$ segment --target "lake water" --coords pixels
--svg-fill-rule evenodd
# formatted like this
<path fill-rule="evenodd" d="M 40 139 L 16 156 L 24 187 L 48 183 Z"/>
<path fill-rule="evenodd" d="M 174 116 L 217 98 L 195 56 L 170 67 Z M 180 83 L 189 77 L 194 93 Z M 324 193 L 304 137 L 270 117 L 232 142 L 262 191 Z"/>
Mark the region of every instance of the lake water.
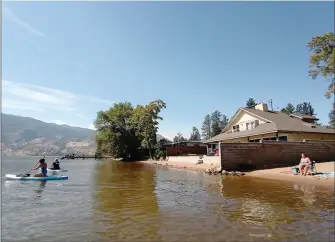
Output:
<path fill-rule="evenodd" d="M 7 181 L 3 178 L 6 173 L 25 172 L 35 164 L 38 158 L 26 157 L 22 158 L 2 157 L 2 241 L 146 241 L 334 241 L 334 191 L 311 186 L 302 186 L 297 184 L 246 177 L 232 177 L 210 176 L 197 172 L 150 166 L 138 163 L 124 163 L 113 161 L 73 160 L 61 162 L 61 166 L 68 170 L 69 180 L 40 182 L 36 181 Z M 52 164 L 51 158 L 46 162 Z"/>

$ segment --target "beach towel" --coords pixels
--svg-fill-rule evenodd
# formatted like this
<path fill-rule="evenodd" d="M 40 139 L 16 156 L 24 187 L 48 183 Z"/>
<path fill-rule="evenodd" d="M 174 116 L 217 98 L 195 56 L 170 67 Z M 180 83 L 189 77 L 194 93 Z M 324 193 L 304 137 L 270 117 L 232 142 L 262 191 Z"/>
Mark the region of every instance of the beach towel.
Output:
<path fill-rule="evenodd" d="M 334 178 L 335 176 L 335 172 L 331 172 L 333 173 L 325 173 L 314 175 L 314 177 L 319 177 L 330 178 Z"/>

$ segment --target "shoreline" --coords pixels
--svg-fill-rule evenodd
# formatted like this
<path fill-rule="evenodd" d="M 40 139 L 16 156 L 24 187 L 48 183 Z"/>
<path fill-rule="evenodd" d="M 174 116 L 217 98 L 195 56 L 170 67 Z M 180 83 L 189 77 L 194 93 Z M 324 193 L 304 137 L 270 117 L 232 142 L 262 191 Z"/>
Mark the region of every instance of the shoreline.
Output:
<path fill-rule="evenodd" d="M 141 163 L 157 166 L 161 166 L 166 167 L 178 169 L 189 170 L 203 172 L 205 172 L 207 169 L 216 167 L 215 165 L 209 164 L 195 164 L 187 162 L 166 161 L 164 161 L 146 160 L 144 161 L 138 161 Z"/>
<path fill-rule="evenodd" d="M 306 176 L 294 175 L 290 172 L 292 167 L 284 167 L 280 168 L 268 169 L 245 172 L 245 176 L 252 177 L 282 181 L 290 182 L 294 182 L 311 185 L 320 186 L 331 188 L 335 191 L 335 177 L 327 178 L 311 176 Z M 186 170 L 190 170 L 200 172 L 204 172 L 208 169 L 217 168 L 221 168 L 216 165 L 212 164 L 197 164 L 186 162 L 162 161 L 148 160 L 143 161 L 139 161 L 140 163 L 177 169 Z M 327 162 L 317 163 L 316 166 L 318 172 L 326 173 L 330 173 L 335 171 L 335 161 L 331 161 Z M 220 176 L 222 174 L 216 174 Z"/>
<path fill-rule="evenodd" d="M 335 178 L 333 177 L 326 178 L 307 175 L 308 176 L 295 175 L 291 173 L 291 167 L 282 167 L 284 168 L 279 168 L 259 170 L 248 172 L 246 175 L 250 177 L 254 177 L 266 179 L 295 182 L 300 183 L 327 187 L 335 190 Z M 335 172 L 335 162 L 333 161 L 326 162 L 318 163 L 317 162 L 316 167 L 317 171 L 321 173 L 330 173 Z"/>

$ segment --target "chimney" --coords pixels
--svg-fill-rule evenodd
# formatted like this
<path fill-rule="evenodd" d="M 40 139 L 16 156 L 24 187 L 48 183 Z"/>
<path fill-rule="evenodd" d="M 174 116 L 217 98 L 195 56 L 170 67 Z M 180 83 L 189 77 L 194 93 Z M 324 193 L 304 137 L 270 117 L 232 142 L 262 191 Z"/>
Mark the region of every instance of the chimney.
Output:
<path fill-rule="evenodd" d="M 264 103 L 259 103 L 261 104 L 257 104 L 255 107 L 256 110 L 260 110 L 266 112 L 268 111 L 268 105 Z"/>

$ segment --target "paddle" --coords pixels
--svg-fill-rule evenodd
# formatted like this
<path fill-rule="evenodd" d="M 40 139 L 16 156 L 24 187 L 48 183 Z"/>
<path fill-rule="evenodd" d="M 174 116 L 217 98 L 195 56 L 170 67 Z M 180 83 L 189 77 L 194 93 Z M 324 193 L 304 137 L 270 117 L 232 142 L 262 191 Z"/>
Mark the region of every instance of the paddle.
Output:
<path fill-rule="evenodd" d="M 28 174 L 39 162 L 36 163 L 36 164 L 25 173 L 23 175 L 21 174 L 18 176 L 26 177 L 31 175 L 29 174 Z M 45 155 L 44 154 L 43 159 L 45 159 Z"/>

